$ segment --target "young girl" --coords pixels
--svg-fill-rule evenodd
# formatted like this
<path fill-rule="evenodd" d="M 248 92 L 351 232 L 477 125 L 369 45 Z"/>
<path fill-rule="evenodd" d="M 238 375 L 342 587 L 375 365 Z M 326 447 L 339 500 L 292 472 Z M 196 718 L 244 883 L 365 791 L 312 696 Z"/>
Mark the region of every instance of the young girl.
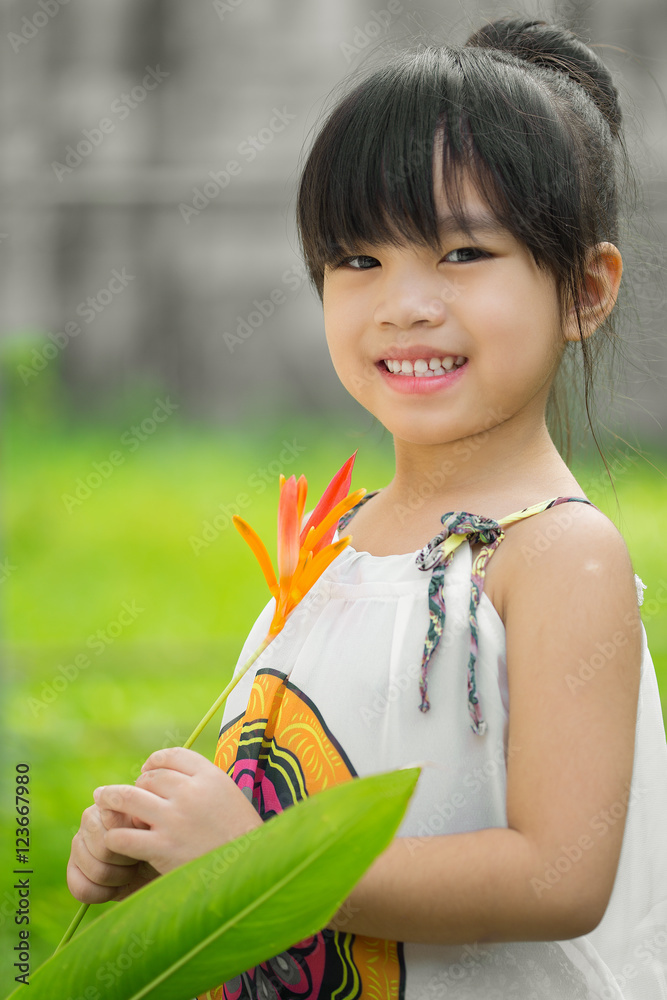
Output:
<path fill-rule="evenodd" d="M 322 300 L 332 362 L 345 388 L 394 435 L 396 473 L 387 487 L 367 493 L 338 526 L 352 538 L 227 701 L 215 766 L 194 752 L 175 748 L 150 756 L 136 785 L 99 788 L 73 843 L 68 882 L 76 898 L 92 902 L 121 898 L 148 879 L 250 830 L 299 799 L 352 777 L 421 763 L 424 769 L 397 838 L 368 870 L 328 928 L 209 993 L 207 997 L 416 998 L 657 1000 L 667 996 L 667 752 L 657 684 L 638 607 L 641 590 L 622 537 L 583 493 L 549 436 L 545 416 L 562 358 L 574 351 L 581 359 L 587 401 L 594 346 L 605 336 L 621 278 L 615 181 L 623 151 L 616 91 L 600 59 L 566 30 L 521 18 L 487 24 L 462 47 L 423 47 L 373 71 L 340 102 L 322 128 L 305 165 L 299 192 L 298 220 L 307 267 Z M 273 612 L 273 598 L 256 621 L 239 658 L 239 667 L 264 637 Z"/>

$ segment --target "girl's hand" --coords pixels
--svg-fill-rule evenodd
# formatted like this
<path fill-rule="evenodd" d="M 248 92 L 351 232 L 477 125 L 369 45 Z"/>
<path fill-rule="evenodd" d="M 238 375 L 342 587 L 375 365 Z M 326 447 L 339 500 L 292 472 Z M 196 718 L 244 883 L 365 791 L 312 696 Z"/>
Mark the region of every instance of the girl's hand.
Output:
<path fill-rule="evenodd" d="M 96 789 L 94 794 L 96 805 L 104 810 L 111 810 L 133 817 L 134 825 L 123 824 L 107 828 L 103 836 L 105 849 L 112 855 L 144 860 L 163 874 L 263 824 L 253 806 L 228 775 L 208 760 L 194 751 L 178 747 L 155 752 L 146 761 L 134 786 L 111 785 Z"/>
<path fill-rule="evenodd" d="M 70 891 L 75 898 L 85 903 L 98 903 L 123 899 L 156 877 L 158 872 L 147 863 L 109 850 L 105 843 L 105 836 L 108 830 L 120 827 L 134 827 L 132 817 L 110 809 L 101 809 L 95 804 L 84 810 L 79 830 L 73 839 L 71 853 L 67 868 L 67 882 Z"/>

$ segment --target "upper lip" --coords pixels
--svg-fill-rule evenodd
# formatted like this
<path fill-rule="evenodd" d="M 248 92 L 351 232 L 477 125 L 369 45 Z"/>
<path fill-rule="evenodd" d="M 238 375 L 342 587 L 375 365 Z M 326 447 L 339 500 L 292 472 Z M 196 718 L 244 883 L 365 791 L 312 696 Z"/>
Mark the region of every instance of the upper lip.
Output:
<path fill-rule="evenodd" d="M 416 345 L 411 347 L 407 346 L 398 349 L 388 348 L 386 352 L 382 354 L 376 359 L 376 363 L 385 360 L 408 360 L 413 362 L 419 359 L 429 360 L 434 357 L 441 358 L 449 356 L 455 358 L 459 356 L 464 356 L 461 351 L 451 350 L 443 350 L 432 346 Z"/>

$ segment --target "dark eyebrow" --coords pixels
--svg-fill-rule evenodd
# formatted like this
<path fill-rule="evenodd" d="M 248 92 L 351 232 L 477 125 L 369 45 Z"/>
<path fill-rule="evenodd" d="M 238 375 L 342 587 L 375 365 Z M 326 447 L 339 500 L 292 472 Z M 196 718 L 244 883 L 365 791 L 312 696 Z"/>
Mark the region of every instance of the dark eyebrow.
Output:
<path fill-rule="evenodd" d="M 438 216 L 438 228 L 442 237 L 452 234 L 466 233 L 465 225 L 471 233 L 498 234 L 508 235 L 508 229 L 495 217 L 487 213 L 464 215 L 459 221 L 450 213 L 444 213 Z"/>

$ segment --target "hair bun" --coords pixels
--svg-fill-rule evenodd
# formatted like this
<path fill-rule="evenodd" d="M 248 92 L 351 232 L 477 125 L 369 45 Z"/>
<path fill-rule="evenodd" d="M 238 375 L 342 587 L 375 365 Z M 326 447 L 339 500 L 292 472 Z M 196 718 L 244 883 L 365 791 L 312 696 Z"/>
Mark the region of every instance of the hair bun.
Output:
<path fill-rule="evenodd" d="M 617 91 L 607 68 L 595 53 L 569 30 L 540 20 L 531 20 L 520 18 L 501 18 L 476 31 L 465 43 L 466 47 L 491 48 L 511 53 L 524 60 L 564 73 L 585 89 L 607 121 L 614 136 L 618 136 L 622 118 Z"/>

